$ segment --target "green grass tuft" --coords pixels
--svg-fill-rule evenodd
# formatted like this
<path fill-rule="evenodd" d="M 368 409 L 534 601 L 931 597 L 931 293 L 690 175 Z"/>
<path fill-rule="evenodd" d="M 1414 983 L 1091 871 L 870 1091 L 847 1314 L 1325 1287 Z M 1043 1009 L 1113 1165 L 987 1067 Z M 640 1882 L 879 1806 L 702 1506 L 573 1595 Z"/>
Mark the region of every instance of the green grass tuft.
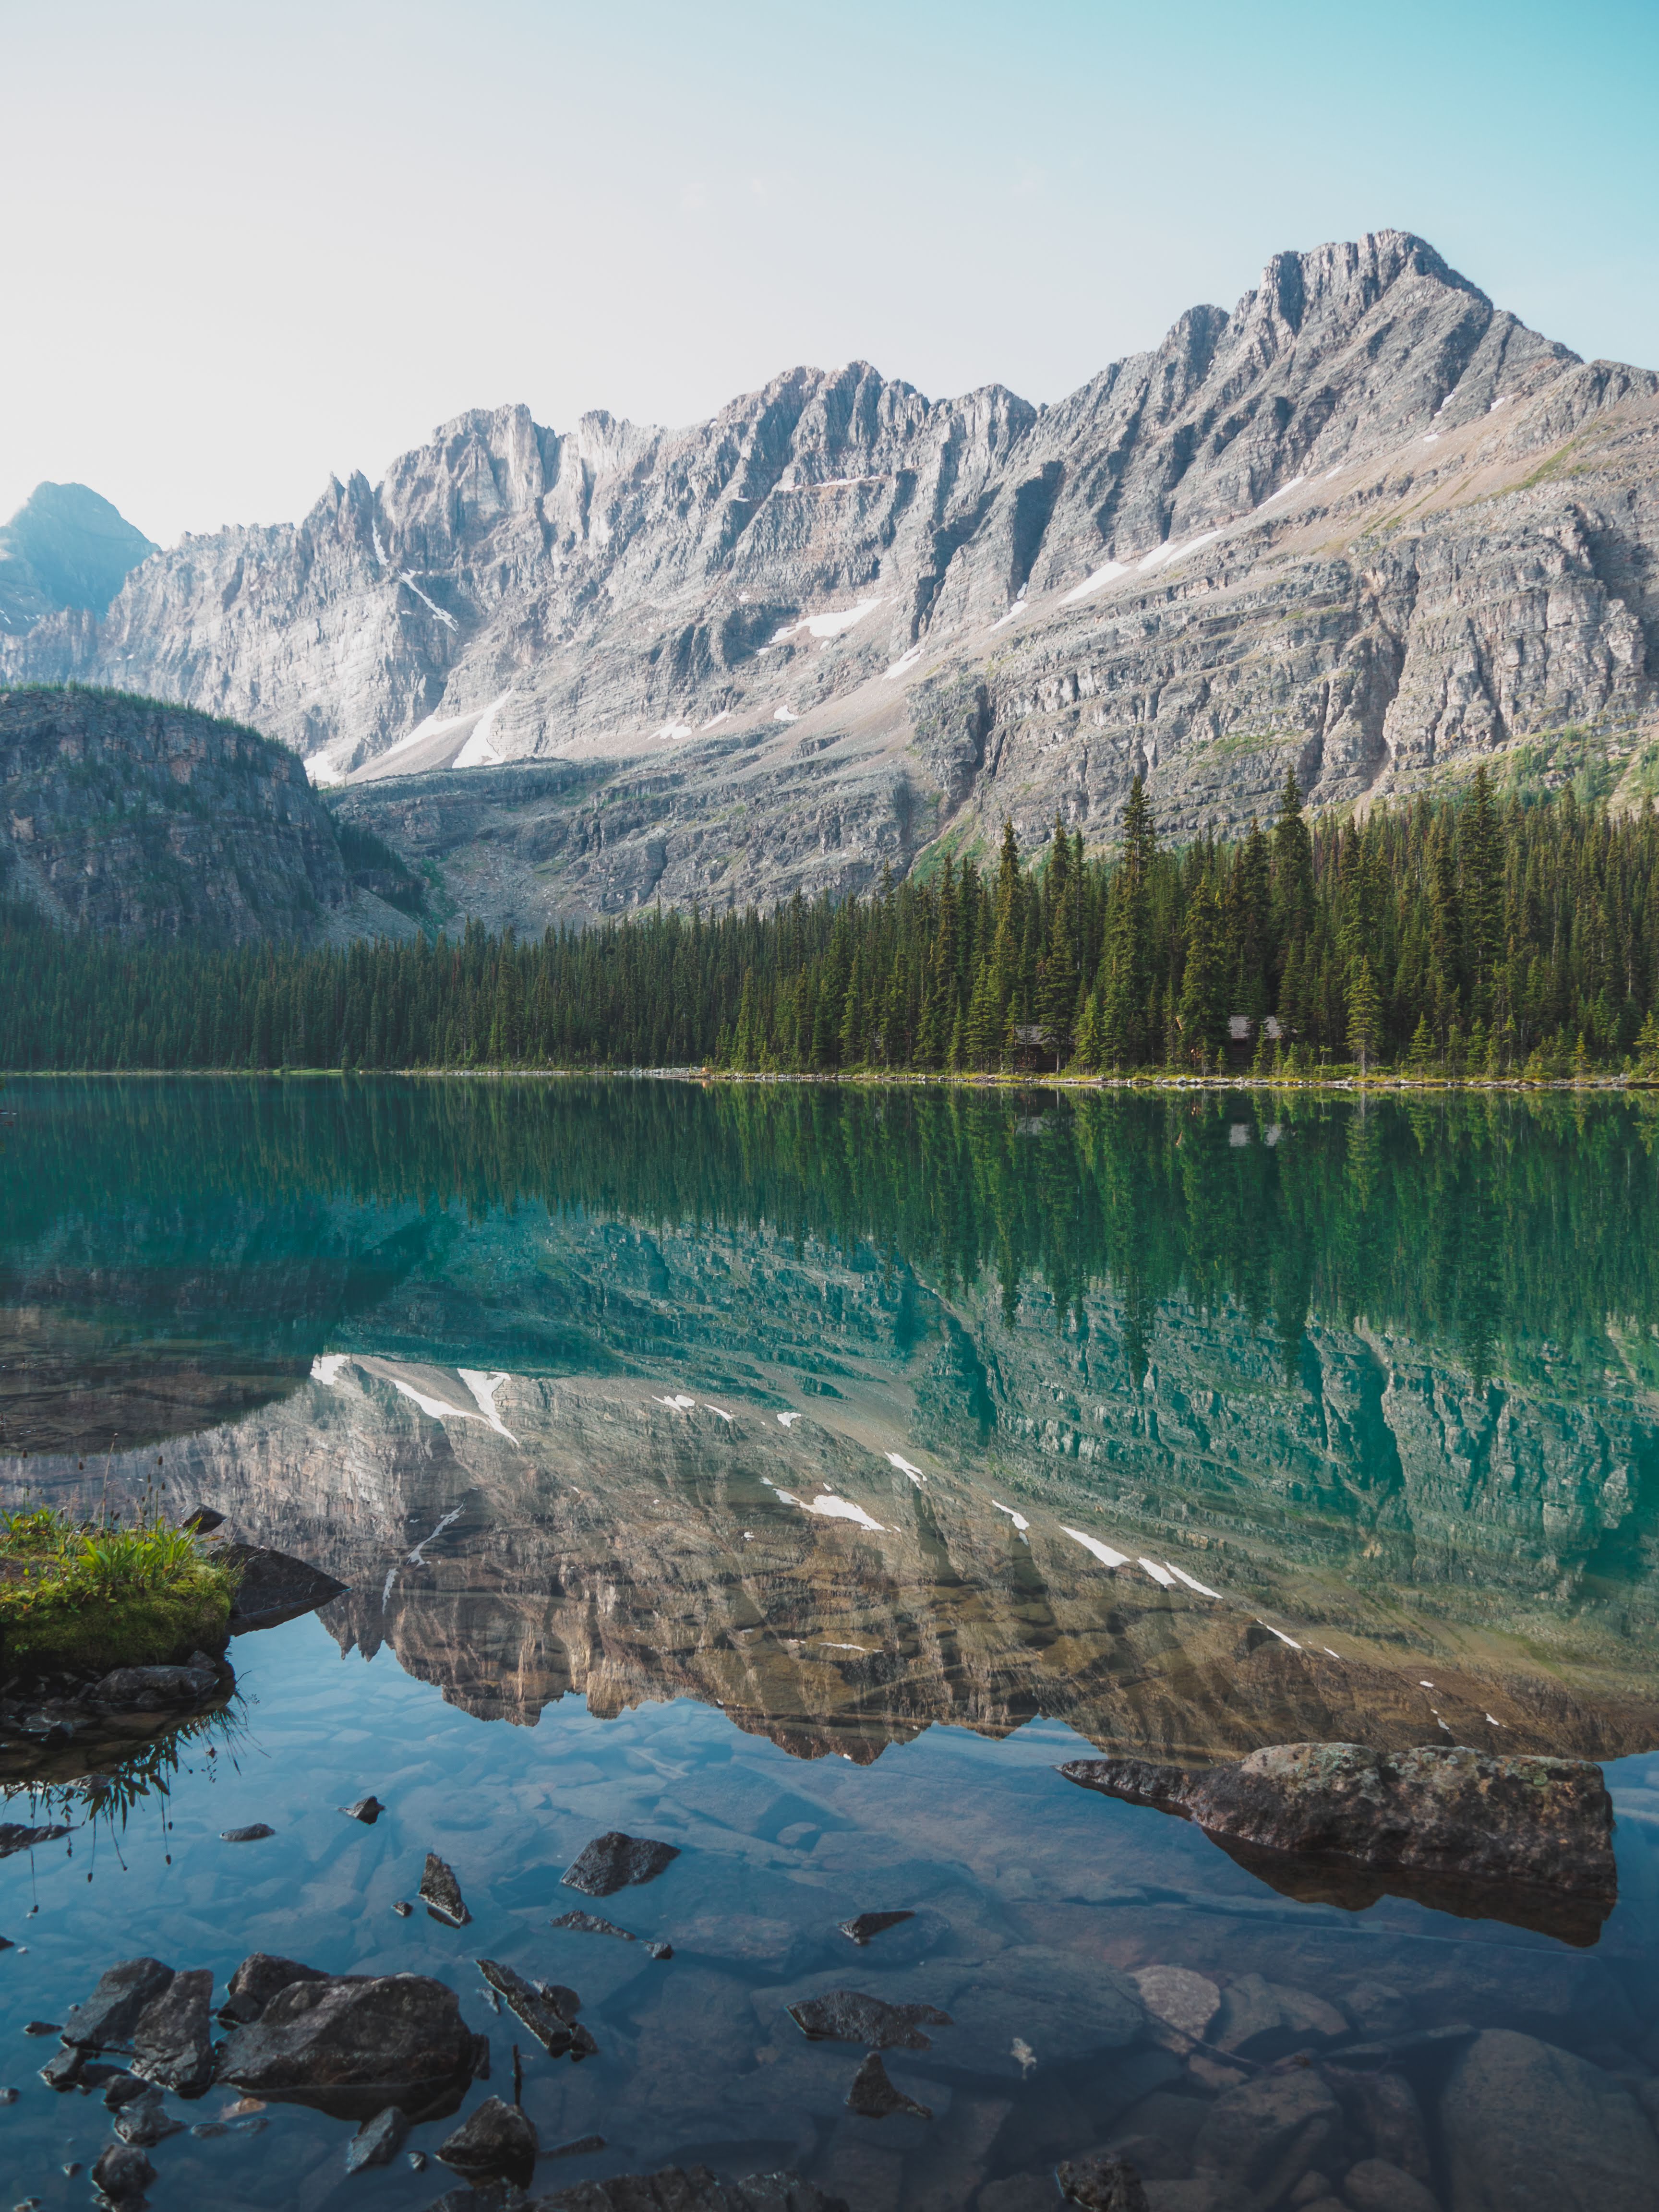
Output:
<path fill-rule="evenodd" d="M 143 1522 L 132 1528 L 75 1522 L 47 1507 L 0 1514 L 0 1674 L 56 1670 L 87 1675 L 125 1665 L 164 1663 L 223 1643 L 234 1594 L 234 1576 L 205 1554 L 193 1534 L 162 1523 Z"/>

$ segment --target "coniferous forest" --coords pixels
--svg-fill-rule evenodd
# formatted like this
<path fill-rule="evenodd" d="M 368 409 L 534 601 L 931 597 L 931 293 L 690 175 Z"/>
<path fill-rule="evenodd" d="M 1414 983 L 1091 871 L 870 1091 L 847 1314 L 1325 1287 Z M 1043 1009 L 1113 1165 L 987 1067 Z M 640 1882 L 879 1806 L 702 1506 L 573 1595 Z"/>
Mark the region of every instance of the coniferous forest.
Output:
<path fill-rule="evenodd" d="M 650 913 L 527 941 L 483 931 L 332 949 L 134 945 L 58 933 L 26 908 L 0 915 L 0 1064 L 13 1070 L 711 1066 L 752 1072 L 918 1071 L 1312 1074 L 1334 1068 L 1546 1079 L 1613 1070 L 1659 1077 L 1659 819 L 1651 805 L 1618 818 L 1566 791 L 1532 801 L 1498 797 L 1483 770 L 1458 799 L 1310 823 L 1291 774 L 1273 821 L 1234 842 L 1164 846 L 1138 779 L 1114 855 L 1093 860 L 1060 822 L 1036 853 L 1022 854 L 1008 825 L 993 866 L 968 856 L 844 901 L 795 899 L 770 912 Z"/>

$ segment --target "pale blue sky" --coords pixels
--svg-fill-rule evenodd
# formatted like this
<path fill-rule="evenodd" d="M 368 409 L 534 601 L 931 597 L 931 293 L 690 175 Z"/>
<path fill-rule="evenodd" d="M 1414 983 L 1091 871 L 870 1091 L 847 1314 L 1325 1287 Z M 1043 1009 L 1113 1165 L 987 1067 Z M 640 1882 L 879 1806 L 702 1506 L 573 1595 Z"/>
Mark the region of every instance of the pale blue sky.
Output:
<path fill-rule="evenodd" d="M 1051 401 L 1205 299 L 1230 307 L 1273 252 L 1394 224 L 1419 231 L 1500 303 L 1577 350 L 1659 364 L 1659 6 L 1617 0 L 1335 7 L 1281 0 L 1255 4 L 863 0 L 809 8 L 749 0 L 568 6 L 561 0 L 292 0 L 259 7 L 234 0 L 0 0 L 1 516 L 44 477 L 89 482 L 155 537 L 301 514 L 333 471 L 369 473 L 462 408 L 521 399 L 556 426 L 596 405 L 644 421 L 689 422 L 792 363 L 864 358 L 938 396 L 996 380 Z"/>

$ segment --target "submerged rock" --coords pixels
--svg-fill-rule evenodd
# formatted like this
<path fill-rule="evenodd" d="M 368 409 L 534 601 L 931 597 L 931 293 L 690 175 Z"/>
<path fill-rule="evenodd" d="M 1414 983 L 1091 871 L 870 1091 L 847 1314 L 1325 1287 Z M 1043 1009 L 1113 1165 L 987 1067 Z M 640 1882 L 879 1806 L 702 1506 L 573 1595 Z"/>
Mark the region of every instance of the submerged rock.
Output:
<path fill-rule="evenodd" d="M 865 1911 L 837 1925 L 838 1931 L 860 1948 L 866 1946 L 874 1936 L 915 1918 L 914 1911 Z"/>
<path fill-rule="evenodd" d="M 278 1955 L 256 1953 L 245 1959 L 234 1972 L 228 1982 L 227 2000 L 221 2008 L 219 2017 L 225 2025 L 246 2024 L 257 2020 L 267 2004 L 280 1990 L 300 1982 L 319 1982 L 331 1978 L 324 1972 Z"/>
<path fill-rule="evenodd" d="M 534 1984 L 511 1968 L 486 1958 L 477 1961 L 484 1979 L 553 2057 L 571 2054 L 576 2041 L 575 2017 L 580 2004 L 575 1992 L 560 1984 Z"/>
<path fill-rule="evenodd" d="M 266 1823 L 259 1822 L 227 1831 L 221 1832 L 221 1839 L 228 1842 L 239 1843 L 265 1839 L 273 1836 L 276 1831 Z"/>
<path fill-rule="evenodd" d="M 348 2145 L 345 2163 L 348 2174 L 365 2168 L 389 2164 L 403 2144 L 408 2131 L 408 2118 L 396 2105 L 391 2105 L 362 2124 Z"/>
<path fill-rule="evenodd" d="M 146 2187 L 155 2179 L 155 2169 L 141 2148 L 113 2142 L 106 2148 L 92 2168 L 91 2179 L 111 2200 L 119 2203 L 141 2197 Z"/>
<path fill-rule="evenodd" d="M 411 2113 L 453 2094 L 457 2101 L 473 2074 L 477 2041 L 464 2024 L 455 1993 L 430 1977 L 404 1974 L 368 1978 L 331 1978 L 289 1984 L 270 1998 L 257 2021 L 234 2028 L 221 2048 L 217 2078 L 254 2095 L 315 2106 L 343 2118 L 368 2119 L 391 2103 Z"/>
<path fill-rule="evenodd" d="M 1412 1869 L 1470 1881 L 1523 1884 L 1600 1899 L 1616 1896 L 1616 1874 L 1611 1845 L 1612 1806 L 1601 1768 L 1592 1761 L 1534 1756 L 1503 1757 L 1459 1746 L 1422 1747 L 1395 1754 L 1344 1742 L 1267 1747 L 1235 1765 L 1196 1773 L 1132 1759 L 1083 1759 L 1066 1763 L 1058 1771 L 1080 1785 L 1190 1817 L 1211 1834 L 1287 1856 L 1348 1859 L 1371 1868 Z"/>
<path fill-rule="evenodd" d="M 118 1963 L 101 1976 L 92 1995 L 84 2003 L 70 2008 L 61 2034 L 64 2043 L 85 2051 L 129 2048 L 132 2033 L 142 2014 L 172 1983 L 174 1970 L 152 1957 L 142 1957 Z"/>
<path fill-rule="evenodd" d="M 555 1929 L 604 1935 L 630 1942 L 638 1940 L 632 1933 L 602 1917 L 579 1909 L 571 1911 L 555 1918 L 550 1924 Z"/>
<path fill-rule="evenodd" d="M 922 2025 L 951 2025 L 951 2015 L 922 2002 L 895 2004 L 878 1997 L 848 1990 L 838 1990 L 790 2005 L 787 2012 L 808 2039 L 831 2039 L 865 2044 L 874 2049 L 926 2050 L 931 2047 L 930 2039 L 920 2032 Z"/>
<path fill-rule="evenodd" d="M 1349 2212 L 1441 2212 L 1437 2201 L 1424 2181 L 1393 2164 L 1379 2160 L 1364 2160 L 1351 2167 L 1342 2181 L 1342 2197 Z"/>
<path fill-rule="evenodd" d="M 507 2180 L 523 2187 L 532 2179 L 538 2153 L 538 2139 L 535 2127 L 522 2110 L 492 2096 L 475 2109 L 465 2122 L 437 2147 L 439 2159 L 468 2178 L 478 2181 Z"/>
<path fill-rule="evenodd" d="M 900 2113 L 927 2120 L 933 2118 L 932 2109 L 909 2098 L 891 2083 L 878 2051 L 872 2050 L 866 2055 L 853 2081 L 845 2101 L 848 2108 L 865 2118 L 879 2118 Z"/>
<path fill-rule="evenodd" d="M 590 2134 L 553 2147 L 541 2154 L 544 2160 L 569 2156 L 594 2154 L 606 2148 L 606 2140 L 601 2135 Z"/>
<path fill-rule="evenodd" d="M 1134 1986 L 1152 2024 L 1153 2040 L 1179 2051 L 1203 2039 L 1221 2004 L 1221 1992 L 1216 1983 L 1193 1970 L 1159 1963 L 1131 1972 L 1127 1978 Z"/>
<path fill-rule="evenodd" d="M 214 1977 L 209 1970 L 192 1970 L 176 1973 L 167 1990 L 148 2006 L 135 2027 L 131 2070 L 135 2075 L 187 2097 L 201 2096 L 212 2082 L 214 2062 L 210 2006 Z"/>
<path fill-rule="evenodd" d="M 1257 1973 L 1239 1976 L 1229 1985 L 1210 2030 L 1210 2039 L 1219 2050 L 1267 2063 L 1299 2051 L 1332 2044 L 1351 2035 L 1350 2025 L 1344 2014 L 1311 1993 L 1291 1984 L 1271 1983 Z"/>
<path fill-rule="evenodd" d="M 386 1808 L 372 1793 L 342 1809 L 347 1815 L 366 1825 L 374 1825 Z"/>
<path fill-rule="evenodd" d="M 147 2085 L 139 2095 L 124 2103 L 112 2121 L 115 2134 L 125 2142 L 146 2149 L 179 2132 L 185 2124 L 167 2113 L 160 2088 Z"/>
<path fill-rule="evenodd" d="M 1439 2126 L 1455 2212 L 1518 2212 L 1525 2207 L 1574 2208 L 1574 2212 L 1650 2212 L 1659 2198 L 1659 2144 L 1644 2114 L 1624 2087 L 1601 2069 L 1553 2045 L 1510 2030 L 1492 2028 L 1474 2038 L 1455 2066 L 1439 2099 Z"/>
<path fill-rule="evenodd" d="M 1085 2208 L 1085 2212 L 1147 2212 L 1148 2199 L 1139 2172 L 1132 2164 L 1111 2157 L 1098 2156 L 1060 2163 L 1055 2171 L 1055 2179 L 1065 2203 Z"/>
<path fill-rule="evenodd" d="M 1327 2160 L 1341 2144 L 1342 2112 L 1331 2090 L 1312 2068 L 1295 2067 L 1281 2074 L 1265 2075 L 1224 2093 L 1208 2110 L 1194 2149 L 1193 2162 L 1197 2172 L 1215 2174 L 1245 2192 L 1252 2202 L 1263 2206 L 1278 2204 L 1315 2168 L 1328 2172 Z"/>
<path fill-rule="evenodd" d="M 674 1954 L 672 1945 L 667 1941 L 647 1939 L 644 1943 L 644 1948 L 653 1959 L 660 1962 L 672 1960 Z"/>
<path fill-rule="evenodd" d="M 456 1928 L 470 1923 L 471 1917 L 465 1905 L 456 1878 L 450 1866 L 434 1854 L 428 1852 L 418 1894 L 431 1917 Z"/>
<path fill-rule="evenodd" d="M 624 1887 L 647 1883 L 656 1878 L 679 1854 L 678 1848 L 656 1840 L 631 1837 L 622 1832 L 608 1832 L 591 1841 L 562 1878 L 564 1884 L 596 1897 L 608 1895 Z"/>
<path fill-rule="evenodd" d="M 789 2171 L 753 2175 L 723 2185 L 707 2166 L 665 2168 L 653 2174 L 618 2176 L 602 2181 L 588 2181 L 535 2198 L 533 2212 L 849 2212 L 845 2198 L 829 2196 Z"/>

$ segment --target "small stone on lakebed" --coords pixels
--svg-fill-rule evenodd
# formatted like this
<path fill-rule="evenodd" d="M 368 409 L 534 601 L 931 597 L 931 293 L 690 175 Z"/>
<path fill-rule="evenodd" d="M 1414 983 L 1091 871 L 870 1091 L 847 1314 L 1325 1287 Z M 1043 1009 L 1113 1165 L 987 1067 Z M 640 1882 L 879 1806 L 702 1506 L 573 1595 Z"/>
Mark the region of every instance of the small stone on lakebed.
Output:
<path fill-rule="evenodd" d="M 931 2120 L 933 2109 L 911 2100 L 891 2083 L 878 2051 L 869 2051 L 856 2074 L 845 2100 L 848 2108 L 865 2118 L 879 2118 L 898 2114 Z"/>
<path fill-rule="evenodd" d="M 866 1911 L 837 1925 L 838 1931 L 859 1946 L 863 1947 L 875 1936 L 915 1917 L 914 1911 Z"/>
<path fill-rule="evenodd" d="M 848 1990 L 837 1990 L 789 2005 L 787 2012 L 809 2040 L 831 2039 L 865 2044 L 877 2050 L 890 2048 L 924 2050 L 931 2047 L 930 2039 L 921 2032 L 921 2025 L 952 2025 L 951 2015 L 923 2002 L 896 2004 L 867 1994 Z"/>
<path fill-rule="evenodd" d="M 387 1808 L 372 1794 L 341 1809 L 346 1815 L 367 1825 L 374 1825 Z"/>
<path fill-rule="evenodd" d="M 92 2169 L 92 2180 L 107 2197 L 117 2202 L 141 2197 L 147 2186 L 156 2178 L 155 2168 L 141 2148 L 113 2142 L 106 2148 Z"/>
<path fill-rule="evenodd" d="M 592 1840 L 562 1878 L 562 1883 L 590 1895 L 606 1896 L 623 1887 L 653 1881 L 679 1854 L 678 1848 L 657 1840 L 634 1837 L 614 1830 Z"/>
<path fill-rule="evenodd" d="M 60 2024 L 38 2021 L 30 2021 L 25 2024 L 24 2033 L 33 2036 L 42 2036 L 58 2033 L 60 2030 Z"/>
<path fill-rule="evenodd" d="M 397 1916 L 402 1918 L 406 1918 L 411 1916 L 413 1909 L 412 1905 L 406 1900 L 398 1899 L 393 1901 L 391 1908 Z"/>
<path fill-rule="evenodd" d="M 259 1822 L 227 1831 L 221 1832 L 221 1840 L 234 1843 L 248 1842 L 271 1838 L 276 1832 L 266 1823 Z"/>
<path fill-rule="evenodd" d="M 534 2125 L 521 2110 L 492 2096 L 478 2106 L 438 2148 L 437 2157 L 471 2180 L 508 2179 L 522 2188 L 531 2181 L 538 2150 L 538 2140 Z"/>
<path fill-rule="evenodd" d="M 541 2154 L 544 2158 L 551 2159 L 568 2156 L 596 2154 L 605 2148 L 605 2138 L 598 2135 L 588 2135 L 554 2147 Z"/>
<path fill-rule="evenodd" d="M 361 2124 L 347 2147 L 345 2164 L 348 2174 L 369 2166 L 389 2165 L 406 2138 L 410 2121 L 398 2106 L 392 2105 Z"/>
<path fill-rule="evenodd" d="M 428 1852 L 418 1894 L 428 1909 L 429 1916 L 456 1928 L 469 1924 L 472 1917 L 464 1902 L 457 1878 L 449 1865 L 434 1854 Z"/>

